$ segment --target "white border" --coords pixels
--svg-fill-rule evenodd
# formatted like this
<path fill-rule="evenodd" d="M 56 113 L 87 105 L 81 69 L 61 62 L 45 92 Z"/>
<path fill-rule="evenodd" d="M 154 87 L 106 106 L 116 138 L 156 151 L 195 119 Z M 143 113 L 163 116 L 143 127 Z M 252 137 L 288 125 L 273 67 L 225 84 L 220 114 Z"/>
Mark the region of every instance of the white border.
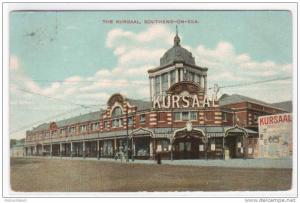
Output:
<path fill-rule="evenodd" d="M 168 10 L 223 10 L 288 10 L 292 13 L 293 25 L 293 60 L 294 76 L 297 75 L 297 26 L 298 22 L 297 15 L 297 6 L 293 3 L 278 3 L 274 4 L 264 3 L 194 3 L 187 4 L 166 3 L 134 3 L 136 4 L 121 3 L 117 4 L 113 3 L 30 3 L 7 3 L 3 5 L 3 52 L 3 106 L 4 110 L 3 115 L 4 119 L 3 120 L 3 139 L 4 143 L 3 148 L 3 152 L 9 152 L 9 128 L 8 109 L 9 105 L 8 98 L 9 95 L 8 86 L 9 41 L 9 12 L 13 10 L 141 10 L 161 9 Z M 297 163 L 297 153 L 296 143 L 298 142 L 297 137 L 297 117 L 294 116 L 293 131 L 294 135 L 293 178 L 293 183 L 292 190 L 288 191 L 272 192 L 171 192 L 147 193 L 143 192 L 139 193 L 98 193 L 30 193 L 14 192 L 10 190 L 9 183 L 9 153 L 5 153 L 3 157 L 3 182 L 4 186 L 3 191 L 3 196 L 16 197 L 73 197 L 146 197 L 204 197 L 287 197 L 295 197 L 297 194 L 297 181 L 296 177 Z M 293 99 L 294 103 L 294 115 L 296 115 L 297 109 L 296 103 L 297 99 L 296 77 L 294 79 Z M 34 199 L 38 201 L 40 199 Z"/>

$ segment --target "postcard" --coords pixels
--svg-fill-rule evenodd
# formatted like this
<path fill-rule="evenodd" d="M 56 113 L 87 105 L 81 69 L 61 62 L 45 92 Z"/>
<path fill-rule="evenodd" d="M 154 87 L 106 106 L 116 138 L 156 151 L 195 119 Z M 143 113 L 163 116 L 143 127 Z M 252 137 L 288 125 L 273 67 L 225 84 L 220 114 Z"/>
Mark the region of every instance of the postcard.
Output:
<path fill-rule="evenodd" d="M 259 4 L 253 9 L 201 9 L 201 4 L 196 4 L 196 9 L 167 9 L 163 7 L 159 9 L 131 9 L 120 7 L 114 10 L 105 7 L 92 9 L 54 9 L 11 9 L 8 14 L 9 58 L 8 76 L 9 138 L 10 145 L 4 155 L 9 154 L 9 173 L 7 190 L 13 195 L 42 194 L 52 195 L 59 193 L 66 195 L 92 193 L 100 197 L 105 194 L 115 195 L 138 194 L 154 195 L 158 194 L 177 195 L 182 193 L 209 196 L 210 192 L 228 195 L 235 191 L 238 196 L 275 193 L 285 195 L 296 191 L 295 181 L 297 156 L 294 119 L 298 116 L 293 111 L 295 107 L 295 65 L 293 40 L 295 13 L 293 9 L 257 9 Z"/>

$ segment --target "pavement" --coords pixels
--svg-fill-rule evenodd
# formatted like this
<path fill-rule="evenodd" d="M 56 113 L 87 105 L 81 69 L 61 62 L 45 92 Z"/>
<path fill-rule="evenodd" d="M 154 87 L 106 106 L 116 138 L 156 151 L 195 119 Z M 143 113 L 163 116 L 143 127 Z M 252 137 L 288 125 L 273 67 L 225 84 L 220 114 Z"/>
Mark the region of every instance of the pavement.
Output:
<path fill-rule="evenodd" d="M 191 160 L 161 160 L 161 164 L 173 165 L 194 166 L 204 166 L 202 167 L 209 166 L 221 167 L 236 168 L 292 168 L 293 166 L 292 162 L 292 158 L 285 158 L 283 159 L 240 159 L 218 160 L 199 160 L 195 159 Z M 96 158 L 87 158 L 83 159 L 82 157 L 47 157 L 35 156 L 31 156 L 27 158 L 39 158 L 52 159 L 75 160 L 88 160 L 102 162 L 111 162 L 129 164 L 157 164 L 156 160 L 130 160 L 127 163 L 126 160 L 119 160 L 121 159 L 116 160 L 112 158 L 100 158 L 99 160 Z"/>

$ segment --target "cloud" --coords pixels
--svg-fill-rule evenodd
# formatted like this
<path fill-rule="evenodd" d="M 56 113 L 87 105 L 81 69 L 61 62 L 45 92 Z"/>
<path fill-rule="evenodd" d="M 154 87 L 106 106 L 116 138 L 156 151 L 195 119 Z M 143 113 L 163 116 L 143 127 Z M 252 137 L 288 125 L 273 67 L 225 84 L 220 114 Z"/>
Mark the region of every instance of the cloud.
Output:
<path fill-rule="evenodd" d="M 272 78 L 279 78 L 285 76 L 292 76 L 292 64 L 277 64 L 274 62 L 269 60 L 260 62 L 253 59 L 251 57 L 248 53 L 244 53 L 238 54 L 233 46 L 230 42 L 220 41 L 215 48 L 211 49 L 207 48 L 202 45 L 197 46 L 193 51 L 197 62 L 200 66 L 208 67 L 208 77 L 209 85 L 211 86 L 215 83 L 221 85 L 235 84 L 240 81 L 246 81 L 244 82 L 264 80 Z M 249 87 L 244 87 L 245 89 Z"/>

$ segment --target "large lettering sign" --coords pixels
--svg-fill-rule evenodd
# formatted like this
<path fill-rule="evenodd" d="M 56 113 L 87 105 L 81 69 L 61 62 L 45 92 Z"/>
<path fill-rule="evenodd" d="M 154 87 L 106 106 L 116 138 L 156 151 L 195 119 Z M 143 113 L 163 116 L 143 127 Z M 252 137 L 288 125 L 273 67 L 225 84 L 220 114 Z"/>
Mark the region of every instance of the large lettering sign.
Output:
<path fill-rule="evenodd" d="M 292 155 L 292 114 L 286 113 L 288 114 L 281 114 L 265 116 L 259 117 L 258 123 L 259 125 L 259 136 L 260 158 L 278 158 L 287 157 Z"/>
<path fill-rule="evenodd" d="M 203 99 L 199 99 L 198 95 L 162 95 L 164 96 L 158 95 L 160 96 L 154 96 L 153 101 L 153 108 L 186 108 L 190 107 L 194 108 L 209 107 L 216 107 L 218 106 L 217 101 L 215 96 L 212 96 L 212 100 L 210 102 L 207 95 L 204 95 Z"/>

